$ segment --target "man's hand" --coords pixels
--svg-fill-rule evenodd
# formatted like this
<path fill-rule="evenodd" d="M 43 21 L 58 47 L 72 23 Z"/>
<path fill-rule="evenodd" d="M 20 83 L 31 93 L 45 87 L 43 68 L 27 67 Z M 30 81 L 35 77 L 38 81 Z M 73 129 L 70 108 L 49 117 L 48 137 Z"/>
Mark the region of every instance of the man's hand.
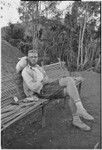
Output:
<path fill-rule="evenodd" d="M 49 83 L 49 79 L 48 76 L 45 76 L 41 82 L 43 85 L 47 83 Z"/>

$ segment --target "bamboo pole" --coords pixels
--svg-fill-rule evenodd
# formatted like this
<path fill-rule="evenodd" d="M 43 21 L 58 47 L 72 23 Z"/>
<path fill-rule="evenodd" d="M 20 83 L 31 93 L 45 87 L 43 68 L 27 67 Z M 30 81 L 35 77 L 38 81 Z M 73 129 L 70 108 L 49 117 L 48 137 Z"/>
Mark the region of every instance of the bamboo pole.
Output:
<path fill-rule="evenodd" d="M 48 103 L 48 100 L 44 99 L 40 99 L 36 104 L 30 107 L 28 108 L 30 109 L 25 108 L 20 112 L 19 113 L 15 115 L 10 118 L 9 119 L 11 120 L 6 119 L 8 120 L 5 120 L 5 122 L 2 122 L 2 127 L 1 131 L 2 131 L 9 126 L 18 120 L 25 117 L 25 115 L 27 115 L 36 110 L 37 110 L 43 106 L 43 105 Z M 4 125 L 4 123 L 5 123 L 5 124 Z"/>

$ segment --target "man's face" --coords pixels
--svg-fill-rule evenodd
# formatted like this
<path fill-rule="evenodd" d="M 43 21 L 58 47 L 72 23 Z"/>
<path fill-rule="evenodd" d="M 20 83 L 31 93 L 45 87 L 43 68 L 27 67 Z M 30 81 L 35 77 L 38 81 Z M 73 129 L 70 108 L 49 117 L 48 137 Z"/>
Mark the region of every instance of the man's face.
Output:
<path fill-rule="evenodd" d="M 28 60 L 30 65 L 33 66 L 37 64 L 38 58 L 38 54 L 36 53 L 28 53 Z"/>

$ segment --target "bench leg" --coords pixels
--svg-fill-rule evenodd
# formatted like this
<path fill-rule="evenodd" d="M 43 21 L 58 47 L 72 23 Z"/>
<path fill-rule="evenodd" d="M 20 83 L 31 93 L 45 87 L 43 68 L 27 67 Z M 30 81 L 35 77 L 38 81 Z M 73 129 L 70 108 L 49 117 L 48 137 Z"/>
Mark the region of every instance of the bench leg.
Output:
<path fill-rule="evenodd" d="M 66 106 L 66 97 L 64 97 L 64 105 L 63 107 L 65 110 Z"/>
<path fill-rule="evenodd" d="M 78 86 L 78 89 L 80 95 L 81 93 L 81 88 L 82 84 L 81 82 Z"/>
<path fill-rule="evenodd" d="M 45 106 L 42 106 L 42 128 L 45 127 L 46 123 L 45 125 Z"/>

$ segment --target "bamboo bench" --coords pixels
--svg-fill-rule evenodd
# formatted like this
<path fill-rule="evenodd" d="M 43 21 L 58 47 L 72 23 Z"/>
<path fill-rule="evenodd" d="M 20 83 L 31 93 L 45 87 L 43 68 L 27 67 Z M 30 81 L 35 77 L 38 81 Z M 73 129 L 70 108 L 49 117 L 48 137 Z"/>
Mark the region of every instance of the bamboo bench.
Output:
<path fill-rule="evenodd" d="M 25 95 L 23 91 L 23 89 L 22 78 L 20 74 L 13 74 L 15 75 L 10 74 L 6 76 L 3 76 L 2 78 L 2 82 L 1 93 L 2 91 L 1 98 L 1 131 L 5 131 L 3 130 L 9 127 L 9 126 L 30 114 L 35 111 L 39 109 L 40 107 L 42 110 L 42 127 L 46 126 L 45 125 L 45 106 L 51 102 L 50 100 L 46 99 L 40 99 L 35 103 L 36 102 L 24 103 L 25 102 L 21 101 L 25 99 Z M 56 63 L 44 66 L 45 71 L 46 71 L 48 76 L 53 79 L 58 79 L 62 77 L 69 76 L 71 76 L 70 75 L 65 65 L 65 62 L 60 62 Z M 74 80 L 76 81 L 76 85 L 78 88 L 78 89 L 80 93 L 81 85 L 82 81 L 81 80 L 77 80 L 77 78 Z M 17 96 L 19 100 L 19 105 L 12 105 L 12 103 L 14 100 L 14 96 Z M 64 105 L 65 103 L 66 102 L 64 98 Z"/>

